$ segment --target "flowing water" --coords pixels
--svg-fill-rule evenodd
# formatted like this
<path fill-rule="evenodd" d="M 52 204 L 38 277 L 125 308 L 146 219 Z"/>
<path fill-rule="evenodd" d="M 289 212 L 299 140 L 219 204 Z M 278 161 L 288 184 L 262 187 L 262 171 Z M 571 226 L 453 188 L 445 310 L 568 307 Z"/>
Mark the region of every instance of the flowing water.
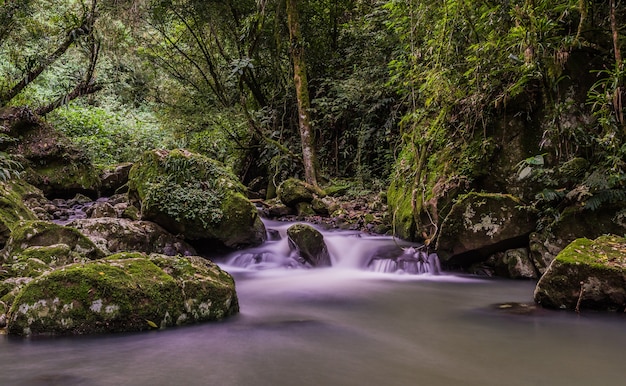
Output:
<path fill-rule="evenodd" d="M 516 314 L 501 304 L 512 302 L 531 303 L 534 282 L 498 280 L 448 274 L 411 274 L 390 262 L 410 257 L 419 259 L 419 245 L 397 245 L 390 239 L 340 232 L 325 234 L 334 266 L 321 269 L 297 269 L 280 240 L 245 253 L 256 257 L 248 260 L 231 255 L 223 265 L 235 275 L 241 308 L 241 314 L 221 322 L 133 334 L 119 334 L 95 337 L 70 337 L 26 340 L 4 336 L 0 337 L 0 385 L 11 385 L 390 385 L 607 385 L 624 383 L 623 351 L 626 346 L 626 321 L 623 315 L 545 311 Z"/>

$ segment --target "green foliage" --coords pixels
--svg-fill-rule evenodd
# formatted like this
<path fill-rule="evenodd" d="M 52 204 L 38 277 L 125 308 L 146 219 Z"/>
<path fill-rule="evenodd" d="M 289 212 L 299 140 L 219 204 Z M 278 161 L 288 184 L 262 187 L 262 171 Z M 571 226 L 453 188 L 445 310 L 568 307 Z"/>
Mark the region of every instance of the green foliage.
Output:
<path fill-rule="evenodd" d="M 155 148 L 167 147 L 171 140 L 167 132 L 160 128 L 153 114 L 149 111 L 143 111 L 118 105 L 114 103 L 105 107 L 88 106 L 77 104 L 71 104 L 68 108 L 56 109 L 49 117 L 50 122 L 80 145 L 93 162 L 99 165 L 105 165 L 123 162 L 132 162 L 144 151 Z"/>

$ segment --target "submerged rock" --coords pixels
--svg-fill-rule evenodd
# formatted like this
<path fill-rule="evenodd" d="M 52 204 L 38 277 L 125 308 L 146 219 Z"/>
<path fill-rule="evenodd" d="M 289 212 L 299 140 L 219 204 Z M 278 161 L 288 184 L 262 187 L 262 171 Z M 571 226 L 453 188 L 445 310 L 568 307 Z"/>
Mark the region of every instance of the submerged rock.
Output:
<path fill-rule="evenodd" d="M 557 255 L 537 284 L 534 294 L 535 301 L 545 307 L 575 310 L 580 309 L 591 309 L 624 311 L 626 307 L 626 238 L 614 236 L 602 236 L 594 240 L 584 238 L 578 239 L 571 243 Z"/>
<path fill-rule="evenodd" d="M 15 299 L 8 313 L 8 333 L 22 336 L 39 335 L 85 334 L 111 332 L 138 331 L 220 319 L 238 312 L 238 303 L 233 278 L 210 261 L 197 257 L 172 257 L 161 255 L 148 256 L 136 253 L 122 253 L 89 263 L 69 265 L 37 278 L 28 283 Z"/>
<path fill-rule="evenodd" d="M 156 222 L 170 232 L 197 244 L 222 246 L 233 249 L 258 245 L 265 241 L 266 232 L 255 207 L 245 195 L 245 189 L 232 172 L 219 162 L 188 151 L 179 149 L 171 151 L 157 150 L 144 153 L 138 162 L 132 167 L 129 177 L 129 194 L 140 202 L 142 219 Z"/>

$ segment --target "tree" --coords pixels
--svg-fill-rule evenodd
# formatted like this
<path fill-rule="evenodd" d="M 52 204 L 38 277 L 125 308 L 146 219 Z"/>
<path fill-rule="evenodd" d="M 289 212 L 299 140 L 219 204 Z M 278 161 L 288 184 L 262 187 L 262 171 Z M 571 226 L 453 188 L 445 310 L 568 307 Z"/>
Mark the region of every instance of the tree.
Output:
<path fill-rule="evenodd" d="M 313 130 L 311 126 L 310 113 L 310 102 L 303 40 L 301 35 L 299 21 L 298 4 L 297 0 L 286 0 L 286 5 L 288 24 L 290 39 L 290 49 L 294 75 L 294 79 L 298 108 L 298 117 L 304 169 L 306 182 L 317 187 L 317 161 Z"/>
<path fill-rule="evenodd" d="M 91 4 L 81 3 L 77 14 L 55 15 L 43 14 L 54 10 L 46 8 L 34 12 L 35 5 L 28 1 L 18 8 L 15 1 L 5 2 L 0 8 L 4 25 L 0 30 L 1 44 L 9 41 L 13 44 L 3 56 L 13 58 L 9 68 L 13 70 L 0 76 L 0 107 L 7 106 L 46 71 L 51 69 L 61 57 L 65 55 L 71 47 L 79 43 L 84 44 L 88 53 L 88 65 L 82 70 L 83 76 L 78 79 L 74 79 L 75 85 L 51 101 L 46 102 L 36 109 L 37 113 L 44 115 L 78 97 L 96 92 L 102 88 L 95 81 L 95 69 L 99 55 L 99 43 L 95 27 L 98 5 L 97 0 L 91 0 Z M 61 17 L 66 23 L 61 29 L 54 28 L 50 22 L 47 26 L 44 22 L 35 20 L 42 17 L 47 18 Z M 57 45 L 46 44 L 50 41 Z M 36 47 L 31 50 L 23 48 Z"/>

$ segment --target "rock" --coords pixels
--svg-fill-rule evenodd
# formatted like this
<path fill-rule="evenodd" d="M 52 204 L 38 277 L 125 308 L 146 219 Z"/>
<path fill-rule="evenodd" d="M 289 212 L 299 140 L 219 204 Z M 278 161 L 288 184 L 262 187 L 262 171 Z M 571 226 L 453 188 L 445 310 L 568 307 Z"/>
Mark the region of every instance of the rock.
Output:
<path fill-rule="evenodd" d="M 534 292 L 534 300 L 543 307 L 574 310 L 579 309 L 611 310 L 624 311 L 626 306 L 626 238 L 608 235 L 593 240 L 582 238 L 576 240 L 571 243 L 557 255 L 538 282 Z"/>
<path fill-rule="evenodd" d="M 17 225 L 20 221 L 27 220 L 36 220 L 37 218 L 34 212 L 25 205 L 24 201 L 29 196 L 33 194 L 37 195 L 40 191 L 34 187 L 24 182 L 15 180 L 10 180 L 5 182 L 0 182 L 0 247 L 4 245 L 9 238 L 11 232 Z"/>
<path fill-rule="evenodd" d="M 5 264 L 12 264 L 18 262 L 20 256 L 26 252 L 29 257 L 34 257 L 45 261 L 45 258 L 38 257 L 36 247 L 44 247 L 57 246 L 61 244 L 66 245 L 71 254 L 77 256 L 90 260 L 101 258 L 105 256 L 104 252 L 98 248 L 95 244 L 75 228 L 67 227 L 44 221 L 25 221 L 20 223 L 13 231 L 10 238 L 2 251 L 0 251 L 0 263 Z M 41 249 L 45 254 L 49 254 L 49 250 Z"/>
<path fill-rule="evenodd" d="M 133 165 L 132 163 L 121 163 L 104 169 L 100 175 L 100 189 L 101 195 L 108 196 L 113 195 L 128 183 L 129 172 Z"/>
<path fill-rule="evenodd" d="M 323 239 L 323 235 L 318 231 L 309 225 L 303 224 L 295 224 L 288 228 L 287 232 L 290 248 L 298 253 L 304 264 L 307 263 L 314 267 L 331 266 L 331 262 L 327 247 Z"/>
<path fill-rule="evenodd" d="M 608 206 L 592 211 L 574 207 L 565 209 L 555 222 L 540 232 L 535 232 L 530 235 L 531 256 L 534 264 L 542 275 L 554 258 L 570 243 L 579 238 L 585 238 L 594 239 L 605 234 L 626 234 L 626 223 L 622 220 L 616 214 L 623 210 L 623 206 Z"/>
<path fill-rule="evenodd" d="M 180 255 L 187 256 L 196 254 L 195 250 L 191 245 L 169 233 L 157 224 L 147 221 L 136 221 L 120 218 L 101 217 L 103 218 L 81 219 L 75 220 L 67 224 L 67 226 L 77 229 L 107 254 L 122 252 L 130 252 L 157 253 L 167 255 Z"/>
<path fill-rule="evenodd" d="M 86 210 L 86 215 L 90 218 L 102 218 L 111 217 L 113 218 L 120 217 L 121 211 L 119 214 L 114 206 L 109 203 L 105 201 L 101 201 L 95 203 Z"/>
<path fill-rule="evenodd" d="M 519 248 L 507 250 L 501 254 L 500 258 L 496 258 L 496 264 L 495 271 L 498 276 L 506 277 L 514 279 L 537 279 L 537 273 L 533 264 L 530 258 L 528 248 Z"/>
<path fill-rule="evenodd" d="M 442 225 L 437 241 L 436 248 L 442 261 L 448 264 L 466 267 L 474 263 L 487 259 L 489 255 L 498 252 L 528 245 L 528 235 L 535 229 L 536 221 L 536 215 L 530 211 L 520 208 L 521 202 L 511 195 L 478 193 L 471 193 L 461 197 L 454 205 Z"/>
<path fill-rule="evenodd" d="M 81 334 L 139 331 L 220 319 L 238 312 L 238 304 L 233 278 L 210 262 L 200 258 L 158 256 L 148 256 L 136 253 L 122 253 L 104 259 L 83 264 L 69 265 L 37 278 L 26 285 L 15 299 L 8 313 L 8 333 L 23 336 Z"/>
<path fill-rule="evenodd" d="M 167 230 L 199 245 L 222 247 L 233 249 L 258 245 L 265 241 L 266 234 L 265 228 L 258 215 L 256 208 L 245 195 L 245 189 L 232 172 L 219 162 L 188 151 L 179 149 L 171 151 L 157 150 L 144 153 L 139 161 L 135 163 L 129 174 L 129 195 L 136 198 L 141 208 L 142 219 L 156 222 Z"/>
<path fill-rule="evenodd" d="M 289 207 L 295 208 L 298 203 L 311 203 L 314 197 L 314 193 L 310 186 L 304 182 L 294 178 L 290 178 L 280 184 L 277 190 L 277 194 L 280 201 L 284 204 Z"/>

